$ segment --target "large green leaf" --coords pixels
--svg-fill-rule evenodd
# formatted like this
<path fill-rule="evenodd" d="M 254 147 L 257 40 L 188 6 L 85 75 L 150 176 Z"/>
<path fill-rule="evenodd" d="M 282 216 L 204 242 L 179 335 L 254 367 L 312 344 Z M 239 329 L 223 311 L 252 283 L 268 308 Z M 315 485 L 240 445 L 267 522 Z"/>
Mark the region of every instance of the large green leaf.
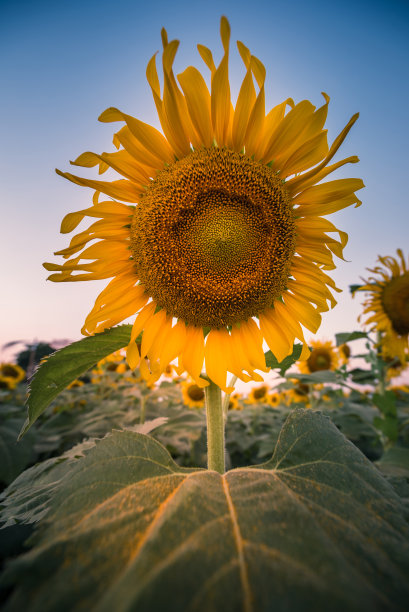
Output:
<path fill-rule="evenodd" d="M 33 449 L 34 443 L 34 436 L 29 436 L 17 444 L 17 437 L 23 423 L 23 419 L 19 418 L 6 418 L 0 420 L 0 484 L 6 485 L 13 481 L 23 469 L 35 459 L 35 454 Z"/>
<path fill-rule="evenodd" d="M 6 570 L 2 585 L 15 588 L 4 609 L 11 612 L 29 608 L 30 612 L 97 611 L 194 611 L 259 612 L 292 610 L 323 611 L 404 611 L 409 593 L 407 577 L 409 571 L 408 528 L 401 499 L 368 460 L 320 413 L 298 410 L 290 415 L 281 431 L 272 460 L 258 467 L 234 469 L 223 476 L 211 471 L 179 468 L 161 445 L 150 438 L 133 432 L 113 432 L 75 463 L 52 500 L 52 508 L 32 542 L 32 550 L 13 561 Z"/>
<path fill-rule="evenodd" d="M 124 347 L 129 343 L 132 325 L 122 325 L 110 329 L 91 337 L 84 338 L 65 347 L 50 355 L 47 359 L 36 371 L 31 381 L 29 389 L 29 396 L 27 401 L 28 415 L 20 434 L 20 439 L 55 398 L 62 391 L 73 381 L 92 367 L 100 360 L 112 353 Z"/>

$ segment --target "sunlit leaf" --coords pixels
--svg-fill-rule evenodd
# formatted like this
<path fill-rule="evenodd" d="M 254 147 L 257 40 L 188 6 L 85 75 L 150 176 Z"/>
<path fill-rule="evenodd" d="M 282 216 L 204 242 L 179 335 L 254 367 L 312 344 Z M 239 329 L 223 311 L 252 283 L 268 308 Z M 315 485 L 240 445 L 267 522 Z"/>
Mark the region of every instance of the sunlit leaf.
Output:
<path fill-rule="evenodd" d="M 373 465 L 322 414 L 299 410 L 290 415 L 281 431 L 272 460 L 260 466 L 233 470 L 222 475 L 204 470 L 179 468 L 162 446 L 149 437 L 130 432 L 115 432 L 100 442 L 82 459 L 75 462 L 52 499 L 52 508 L 31 542 L 34 548 L 7 565 L 2 585 L 14 589 L 7 603 L 8 612 L 71 610 L 193 612 L 295 610 L 316 612 L 345 611 L 404 610 L 409 596 L 409 536 L 401 499 Z"/>
<path fill-rule="evenodd" d="M 280 375 L 283 376 L 288 369 L 298 360 L 301 354 L 302 350 L 302 344 L 294 344 L 292 354 L 286 357 L 283 361 L 279 362 L 270 349 L 265 354 L 266 366 L 272 369 L 277 369 L 280 371 Z"/>
<path fill-rule="evenodd" d="M 29 396 L 27 401 L 28 415 L 20 434 L 21 438 L 58 394 L 62 391 L 73 381 L 95 365 L 99 361 L 114 352 L 124 347 L 129 343 L 132 325 L 122 325 L 110 329 L 91 337 L 84 338 L 53 353 L 37 369 L 31 381 L 29 389 Z"/>

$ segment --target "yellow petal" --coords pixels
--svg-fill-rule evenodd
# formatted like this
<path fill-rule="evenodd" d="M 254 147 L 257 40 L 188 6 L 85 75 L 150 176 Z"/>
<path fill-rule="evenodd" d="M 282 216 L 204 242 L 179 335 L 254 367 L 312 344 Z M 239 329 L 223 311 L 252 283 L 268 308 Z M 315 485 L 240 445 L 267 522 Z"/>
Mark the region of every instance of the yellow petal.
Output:
<path fill-rule="evenodd" d="M 305 327 L 315 334 L 321 323 L 321 317 L 315 308 L 314 308 L 307 302 L 303 300 L 298 296 L 297 297 L 285 292 L 283 296 L 289 314 L 295 318 Z"/>
<path fill-rule="evenodd" d="M 71 173 L 62 172 L 56 169 L 56 173 L 76 184 L 83 186 L 89 187 L 117 199 L 127 202 L 138 202 L 143 191 L 143 185 L 138 186 L 134 183 L 127 180 L 122 180 L 107 182 L 87 179 L 70 174 Z"/>
<path fill-rule="evenodd" d="M 151 347 L 154 342 L 156 337 L 165 323 L 166 318 L 166 314 L 165 310 L 161 310 L 146 321 L 142 337 L 141 352 L 141 358 L 146 357 Z"/>
<path fill-rule="evenodd" d="M 250 362 L 254 368 L 259 369 L 267 373 L 268 369 L 266 367 L 265 358 L 262 346 L 263 340 L 262 334 L 253 319 L 249 319 L 249 320 L 240 324 L 240 333 L 244 345 L 246 346 Z"/>
<path fill-rule="evenodd" d="M 274 309 L 268 309 L 261 314 L 259 318 L 261 331 L 269 347 L 276 358 L 280 362 L 293 352 L 293 342 L 289 340 L 287 336 L 283 334 L 276 320 Z"/>
<path fill-rule="evenodd" d="M 178 79 L 180 83 L 185 96 L 188 110 L 193 124 L 202 141 L 203 146 L 210 147 L 213 141 L 213 135 L 211 119 L 211 114 L 210 95 L 203 77 L 197 69 L 193 67 L 188 67 L 184 72 L 178 75 Z"/>
<path fill-rule="evenodd" d="M 179 320 L 171 330 L 166 344 L 163 345 L 160 357 L 160 364 L 161 368 L 165 368 L 166 366 L 183 352 L 186 342 L 186 326 L 183 321 Z"/>
<path fill-rule="evenodd" d="M 243 146 L 247 127 L 251 111 L 254 105 L 256 97 L 255 89 L 254 88 L 251 68 L 249 65 L 249 68 L 241 86 L 234 114 L 232 130 L 232 136 L 233 146 L 235 151 L 240 151 Z"/>
<path fill-rule="evenodd" d="M 328 151 L 327 136 L 327 131 L 325 130 L 309 140 L 305 142 L 282 163 L 278 163 L 277 166 L 280 170 L 280 175 L 283 179 L 292 174 L 304 171 L 306 169 L 316 165 L 318 163 L 324 158 Z"/>
<path fill-rule="evenodd" d="M 218 146 L 227 144 L 228 129 L 229 125 L 231 104 L 230 93 L 230 88 L 228 76 L 228 62 L 229 50 L 230 28 L 226 18 L 222 17 L 221 22 L 221 36 L 224 49 L 224 55 L 212 79 L 211 90 L 211 113 L 213 129 Z"/>
<path fill-rule="evenodd" d="M 208 385 L 208 382 L 200 377 L 204 360 L 204 337 L 202 328 L 200 328 L 189 325 L 186 328 L 186 340 L 181 361 L 183 367 L 195 381 L 198 386 L 203 387 Z"/>
<path fill-rule="evenodd" d="M 169 145 L 163 135 L 157 130 L 151 126 L 133 117 L 122 112 L 115 108 L 111 107 L 102 113 L 98 119 L 102 122 L 107 122 L 124 121 L 133 135 L 142 146 L 156 158 L 158 162 L 165 162 L 170 163 L 174 161 L 174 155 Z"/>
<path fill-rule="evenodd" d="M 226 393 L 231 393 L 234 389 L 234 387 L 226 387 L 227 363 L 225 348 L 227 330 L 217 330 L 213 329 L 209 333 L 206 340 L 205 353 L 206 372 L 209 378 L 221 388 Z"/>
<path fill-rule="evenodd" d="M 313 114 L 315 108 L 308 100 L 303 100 L 294 107 L 282 120 L 278 125 L 270 137 L 263 155 L 263 161 L 267 163 L 288 151 L 291 146 L 298 137 L 300 131 L 304 126 L 309 117 Z"/>
<path fill-rule="evenodd" d="M 288 182 L 288 187 L 292 193 L 297 193 L 305 182 L 311 180 L 314 176 L 318 182 L 318 175 L 334 156 L 338 150 L 353 125 L 359 116 L 359 112 L 353 116 L 345 127 L 335 140 L 330 149 L 325 159 L 317 166 L 303 175 L 298 176 Z"/>

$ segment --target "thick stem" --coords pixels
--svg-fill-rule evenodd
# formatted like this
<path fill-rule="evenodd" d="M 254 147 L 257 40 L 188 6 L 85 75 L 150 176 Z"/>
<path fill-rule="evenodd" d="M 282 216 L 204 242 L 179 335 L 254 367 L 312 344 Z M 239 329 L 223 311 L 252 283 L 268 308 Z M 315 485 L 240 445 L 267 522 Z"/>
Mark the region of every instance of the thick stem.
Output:
<path fill-rule="evenodd" d="M 207 430 L 208 470 L 213 470 L 223 474 L 225 471 L 225 451 L 224 428 L 224 420 L 221 395 L 221 389 L 214 383 L 210 381 L 209 386 L 205 387 L 205 402 L 206 408 Z"/>

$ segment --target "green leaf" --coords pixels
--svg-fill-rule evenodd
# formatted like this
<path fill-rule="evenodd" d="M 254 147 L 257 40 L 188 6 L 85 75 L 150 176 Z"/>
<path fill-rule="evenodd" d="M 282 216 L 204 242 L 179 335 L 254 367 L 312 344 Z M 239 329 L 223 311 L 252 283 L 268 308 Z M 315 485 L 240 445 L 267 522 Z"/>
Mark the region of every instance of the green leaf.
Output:
<path fill-rule="evenodd" d="M 23 419 L 19 418 L 8 418 L 0 421 L 0 483 L 6 485 L 13 481 L 23 469 L 27 467 L 35 458 L 35 454 L 33 449 L 34 441 L 34 436 L 29 436 L 18 444 L 17 437 L 23 423 Z"/>
<path fill-rule="evenodd" d="M 29 468 L 20 474 L 0 495 L 0 504 L 2 528 L 20 524 L 32 524 L 37 522 L 46 515 L 50 507 L 50 500 L 63 479 L 72 468 L 72 463 L 84 456 L 95 444 L 95 440 L 87 440 L 72 448 L 61 456 L 48 459 Z M 24 438 L 28 440 L 30 435 Z"/>
<path fill-rule="evenodd" d="M 303 383 L 311 383 L 315 384 L 324 383 L 335 383 L 342 384 L 342 379 L 339 378 L 335 372 L 328 370 L 323 370 L 315 372 L 308 374 L 302 374 L 292 373 L 288 375 L 288 378 L 300 380 Z"/>
<path fill-rule="evenodd" d="M 370 369 L 365 370 L 360 368 L 355 368 L 349 371 L 349 375 L 351 376 L 352 381 L 358 384 L 373 384 L 377 377 L 375 373 Z"/>
<path fill-rule="evenodd" d="M 294 344 L 292 354 L 288 356 L 283 360 L 279 362 L 270 349 L 265 354 L 266 366 L 272 369 L 280 369 L 280 375 L 283 376 L 288 369 L 298 360 L 301 354 L 302 350 L 302 344 Z"/>
<path fill-rule="evenodd" d="M 347 332 L 339 333 L 335 334 L 336 347 L 337 346 L 341 346 L 341 345 L 355 340 L 364 338 L 368 339 L 368 334 L 364 332 L 359 331 L 356 331 L 352 332 Z"/>
<path fill-rule="evenodd" d="M 396 397 L 394 391 L 386 391 L 382 394 L 378 393 L 374 393 L 372 398 L 373 402 L 385 416 L 388 416 L 396 418 L 397 416 L 396 401 Z"/>
<path fill-rule="evenodd" d="M 292 413 L 284 424 L 271 461 L 257 467 L 236 469 L 222 475 L 204 470 L 179 468 L 162 446 L 149 437 L 130 432 L 113 432 L 74 464 L 53 497 L 51 510 L 31 540 L 32 550 L 7 564 L 1 584 L 12 591 L 6 606 L 7 611 L 47 612 L 76 610 L 149 612 L 153 610 L 218 612 L 303 610 L 308 612 L 404 610 L 409 596 L 409 535 L 402 501 L 374 466 L 320 413 L 299 410 Z"/>
<path fill-rule="evenodd" d="M 110 329 L 91 337 L 84 338 L 59 350 L 48 357 L 46 361 L 37 369 L 30 383 L 28 401 L 27 399 L 28 416 L 20 433 L 19 440 L 23 436 L 47 407 L 70 383 L 90 369 L 99 361 L 119 349 L 125 347 L 129 342 L 132 325 L 122 325 Z"/>
<path fill-rule="evenodd" d="M 360 284 L 351 284 L 353 285 L 349 285 L 349 289 L 352 295 L 354 295 L 355 292 L 361 290 L 362 285 Z"/>

